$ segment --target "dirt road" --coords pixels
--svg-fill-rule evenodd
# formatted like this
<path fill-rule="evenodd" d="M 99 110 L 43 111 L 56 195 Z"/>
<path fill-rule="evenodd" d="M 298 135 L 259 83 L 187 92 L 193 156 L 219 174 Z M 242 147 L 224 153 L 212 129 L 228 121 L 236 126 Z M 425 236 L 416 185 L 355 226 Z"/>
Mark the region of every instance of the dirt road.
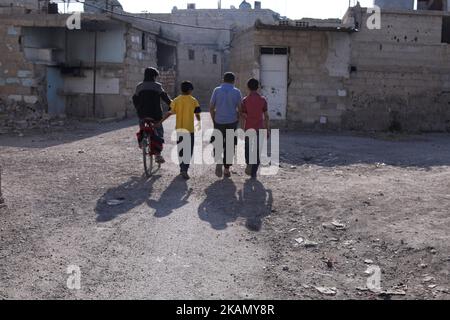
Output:
<path fill-rule="evenodd" d="M 62 132 L 28 134 L 24 136 L 0 136 L 0 159 L 3 169 L 2 186 L 8 208 L 0 210 L 0 298 L 39 299 L 269 299 L 307 299 L 450 298 L 450 135 L 426 135 L 415 137 L 380 137 L 376 139 L 346 135 L 325 135 L 285 132 L 281 134 L 281 170 L 277 176 L 261 177 L 259 182 L 247 181 L 240 166 L 231 180 L 218 180 L 213 174 L 214 167 L 195 165 L 192 170 L 192 180 L 186 183 L 177 177 L 178 167 L 167 164 L 151 179 L 144 179 L 140 155 L 136 145 L 134 120 L 109 124 L 78 124 L 76 128 Z M 381 268 L 381 289 L 398 295 L 381 296 L 365 289 L 369 275 L 365 273 L 369 266 Z M 81 269 L 81 290 L 67 289 L 67 268 L 72 265 Z M 166 139 L 170 140 L 170 128 L 174 123 L 167 123 Z M 120 200 L 113 206 L 111 200 Z"/>

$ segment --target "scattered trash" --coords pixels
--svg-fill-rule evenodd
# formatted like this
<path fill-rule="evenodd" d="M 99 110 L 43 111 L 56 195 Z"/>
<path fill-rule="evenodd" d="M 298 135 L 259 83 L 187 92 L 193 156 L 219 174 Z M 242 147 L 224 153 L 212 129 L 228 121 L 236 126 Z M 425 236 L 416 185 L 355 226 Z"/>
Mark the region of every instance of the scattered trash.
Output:
<path fill-rule="evenodd" d="M 303 238 L 299 238 L 295 239 L 296 242 L 300 244 L 301 244 L 305 241 L 304 240 Z"/>
<path fill-rule="evenodd" d="M 374 263 L 374 261 L 369 259 L 368 259 L 364 260 L 365 265 L 366 264 L 370 264 L 369 265 Z"/>
<path fill-rule="evenodd" d="M 289 233 L 293 232 L 297 230 L 297 228 L 293 228 L 289 230 Z"/>
<path fill-rule="evenodd" d="M 431 248 L 430 253 L 434 255 L 437 254 L 437 250 L 436 249 L 432 249 Z"/>
<path fill-rule="evenodd" d="M 304 242 L 304 246 L 307 248 L 317 247 L 319 245 L 318 243 L 313 241 L 305 240 Z"/>
<path fill-rule="evenodd" d="M 340 230 L 344 230 L 346 229 L 346 225 L 338 221 L 333 221 L 332 224 L 336 229 Z"/>
<path fill-rule="evenodd" d="M 431 276 L 426 276 L 423 278 L 423 282 L 426 283 L 431 282 L 435 280 L 435 278 Z"/>
<path fill-rule="evenodd" d="M 330 223 L 323 223 L 322 226 L 325 229 L 336 230 L 343 231 L 341 230 L 346 230 L 346 225 L 338 221 L 334 221 Z"/>
<path fill-rule="evenodd" d="M 80 150 L 79 149 L 78 154 L 83 154 L 86 152 L 84 150 Z"/>
<path fill-rule="evenodd" d="M 384 291 L 379 294 L 381 296 L 404 296 L 406 295 L 406 291 L 402 290 L 391 290 L 387 291 Z"/>
<path fill-rule="evenodd" d="M 290 169 L 297 169 L 297 167 L 295 166 L 291 166 Z"/>
<path fill-rule="evenodd" d="M 326 264 L 329 269 L 333 269 L 334 265 L 333 261 L 330 259 L 329 258 L 326 262 Z"/>
<path fill-rule="evenodd" d="M 112 206 L 117 206 L 122 204 L 126 201 L 125 200 L 124 198 L 120 198 L 116 199 L 110 200 L 107 201 L 107 205 Z"/>
<path fill-rule="evenodd" d="M 386 166 L 386 164 L 384 163 L 377 163 L 379 162 L 375 163 L 376 168 L 381 168 Z"/>
<path fill-rule="evenodd" d="M 343 245 L 348 247 L 349 246 L 350 246 L 356 243 L 356 241 L 354 240 L 348 240 L 344 242 Z"/>
<path fill-rule="evenodd" d="M 433 289 L 434 289 L 438 286 L 436 285 L 429 285 L 428 288 Z"/>
<path fill-rule="evenodd" d="M 429 266 L 426 264 L 425 264 L 421 263 L 423 264 L 419 264 L 419 266 L 421 269 L 425 269 Z"/>
<path fill-rule="evenodd" d="M 333 296 L 337 294 L 337 288 L 320 287 L 316 287 L 314 288 L 322 294 L 326 295 Z"/>
<path fill-rule="evenodd" d="M 285 266 L 285 268 L 284 266 L 282 270 L 287 272 L 288 270 L 289 272 L 289 267 Z"/>

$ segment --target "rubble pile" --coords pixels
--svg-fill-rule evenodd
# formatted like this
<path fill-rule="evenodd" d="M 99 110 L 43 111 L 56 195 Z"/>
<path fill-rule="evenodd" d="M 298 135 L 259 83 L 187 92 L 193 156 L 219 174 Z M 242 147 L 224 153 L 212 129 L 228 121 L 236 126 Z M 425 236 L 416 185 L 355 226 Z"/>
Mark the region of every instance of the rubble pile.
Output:
<path fill-rule="evenodd" d="M 44 107 L 38 103 L 33 105 L 27 104 L 23 102 L 10 101 L 6 102 L 0 98 L 0 134 L 15 132 L 19 132 L 31 129 L 39 129 L 48 128 L 52 126 L 59 126 L 64 125 L 64 122 L 59 118 L 52 117 L 46 112 Z"/>

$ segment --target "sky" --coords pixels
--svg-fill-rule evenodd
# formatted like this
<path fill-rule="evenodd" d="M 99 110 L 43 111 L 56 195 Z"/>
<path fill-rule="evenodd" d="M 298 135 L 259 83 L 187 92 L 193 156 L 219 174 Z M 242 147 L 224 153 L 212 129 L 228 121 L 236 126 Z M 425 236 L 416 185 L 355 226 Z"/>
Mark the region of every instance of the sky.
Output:
<path fill-rule="evenodd" d="M 348 7 L 349 3 L 355 4 L 357 0 L 260 0 L 263 8 L 271 9 L 279 13 L 292 19 L 297 19 L 305 17 L 316 18 L 342 18 Z M 196 3 L 197 9 L 217 8 L 218 0 L 119 0 L 126 11 L 136 13 L 146 11 L 153 13 L 161 13 L 170 12 L 175 5 L 180 9 L 187 9 L 187 3 Z M 231 5 L 238 7 L 242 0 L 222 0 L 222 8 L 230 8 Z M 373 0 L 359 0 L 362 7 L 371 7 L 373 4 Z M 254 0 L 247 0 L 253 6 Z"/>

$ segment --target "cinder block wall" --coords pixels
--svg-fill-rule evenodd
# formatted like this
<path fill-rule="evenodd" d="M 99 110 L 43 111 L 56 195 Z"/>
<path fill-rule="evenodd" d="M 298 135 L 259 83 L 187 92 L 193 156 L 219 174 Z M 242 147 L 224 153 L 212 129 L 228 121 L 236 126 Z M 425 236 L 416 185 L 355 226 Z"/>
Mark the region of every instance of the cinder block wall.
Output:
<path fill-rule="evenodd" d="M 450 44 L 441 43 L 442 17 L 448 13 L 417 11 L 381 11 L 381 30 L 368 30 L 365 22 L 369 16 L 362 11 L 361 31 L 352 35 L 352 46 L 351 65 L 356 69 L 345 84 L 349 90 L 350 98 L 348 109 L 342 116 L 342 127 L 358 130 L 385 130 L 396 128 L 408 131 L 450 131 Z"/>
<path fill-rule="evenodd" d="M 382 30 L 368 30 L 366 24 L 368 16 L 362 9 L 361 29 L 354 33 L 290 30 L 254 30 L 241 34 L 233 41 L 232 58 L 233 69 L 238 73 L 238 85 L 245 91 L 245 79 L 251 76 L 259 77 L 259 46 L 285 46 L 290 48 L 289 63 L 289 80 L 287 114 L 287 124 L 304 128 L 315 127 L 364 131 L 376 131 L 399 130 L 411 132 L 450 131 L 450 44 L 441 43 L 442 23 L 443 16 L 449 13 L 431 12 L 399 11 L 382 12 Z M 328 120 L 327 126 L 319 125 L 320 116 L 326 116 Z"/>
<path fill-rule="evenodd" d="M 40 77 L 41 75 L 37 74 L 33 64 L 26 61 L 25 57 L 21 49 L 20 40 L 21 42 L 21 28 L 13 25 L 4 24 L 0 24 L 0 37 L 2 41 L 0 44 L 0 98 L 7 100 L 11 100 L 33 104 L 39 101 L 38 91 L 42 88 L 43 84 Z"/>
<path fill-rule="evenodd" d="M 234 42 L 231 57 L 233 70 L 237 71 L 238 77 L 237 85 L 243 92 L 247 92 L 246 83 L 247 79 L 251 77 L 260 78 L 260 47 L 265 46 L 272 47 L 286 47 L 290 49 L 289 59 L 287 120 L 284 124 L 296 127 L 311 128 L 318 126 L 322 116 L 327 116 L 329 128 L 339 128 L 343 112 L 346 108 L 347 97 L 342 95 L 344 88 L 344 79 L 348 77 L 348 58 L 350 54 L 349 35 L 345 33 L 313 32 L 293 30 L 275 30 L 257 29 L 248 31 L 238 36 Z M 336 43 L 344 44 L 343 48 L 336 49 Z M 336 57 L 339 59 L 337 64 Z"/>

